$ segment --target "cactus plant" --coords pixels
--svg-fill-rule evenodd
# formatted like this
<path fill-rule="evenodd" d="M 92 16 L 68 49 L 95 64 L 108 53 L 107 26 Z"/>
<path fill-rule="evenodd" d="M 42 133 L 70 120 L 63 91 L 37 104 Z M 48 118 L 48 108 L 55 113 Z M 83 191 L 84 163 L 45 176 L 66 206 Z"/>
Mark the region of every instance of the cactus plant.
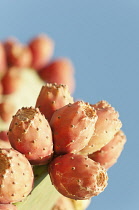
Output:
<path fill-rule="evenodd" d="M 72 206 L 74 210 L 84 210 L 86 206 L 82 203 L 89 203 L 92 197 L 97 195 L 103 191 L 107 185 L 108 176 L 106 171 L 115 161 L 119 156 L 125 142 L 125 138 L 121 138 L 120 131 L 122 124 L 119 118 L 118 112 L 106 101 L 101 101 L 96 104 L 90 104 L 83 101 L 74 101 L 70 93 L 73 93 L 75 87 L 74 70 L 73 64 L 69 59 L 65 58 L 52 59 L 54 47 L 54 42 L 46 36 L 40 35 L 30 40 L 27 45 L 21 44 L 17 39 L 10 39 L 0 45 L 0 63 L 2 68 L 0 68 L 0 103 L 2 107 L 5 102 L 8 104 L 14 102 L 16 113 L 12 116 L 12 112 L 8 120 L 12 118 L 11 123 L 7 120 L 8 114 L 5 118 L 2 110 L 0 120 L 0 130 L 6 130 L 9 128 L 8 134 L 11 144 L 9 144 L 8 139 L 6 133 L 0 133 L 0 167 L 0 198 L 0 202 L 3 202 L 10 207 L 16 207 L 20 210 L 36 210 L 40 209 L 47 210 L 52 210 L 58 198 L 63 198 L 60 194 L 69 197 L 65 199 L 72 202 Z M 21 80 L 12 73 L 11 69 L 16 68 L 21 77 Z M 28 171 L 27 177 L 24 180 L 25 173 L 21 170 Z M 28 188 L 27 192 L 23 194 L 24 188 Z M 20 186 L 15 182 L 20 181 Z M 25 163 L 29 163 L 27 168 Z M 14 206 L 9 204 L 14 202 Z M 2 143 L 8 143 L 6 146 Z M 10 147 L 6 149 L 2 147 Z M 77 201 L 74 199 L 81 199 Z M 30 175 L 30 181 L 28 176 Z"/>

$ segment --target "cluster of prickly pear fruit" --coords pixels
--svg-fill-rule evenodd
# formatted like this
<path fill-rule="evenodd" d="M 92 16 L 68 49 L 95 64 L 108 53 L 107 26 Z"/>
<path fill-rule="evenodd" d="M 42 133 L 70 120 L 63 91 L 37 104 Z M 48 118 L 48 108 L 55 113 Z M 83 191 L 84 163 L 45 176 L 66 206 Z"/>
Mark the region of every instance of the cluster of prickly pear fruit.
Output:
<path fill-rule="evenodd" d="M 75 84 L 74 77 L 74 68 L 72 63 L 69 58 L 61 57 L 54 59 L 52 57 L 54 53 L 54 42 L 47 34 L 41 34 L 31 39 L 25 44 L 21 43 L 20 41 L 13 37 L 12 37 L 0 42 L 0 73 L 1 81 L 3 88 L 3 94 L 10 94 L 15 91 L 15 87 L 12 83 L 9 87 L 6 86 L 6 82 L 9 81 L 13 83 L 17 80 L 20 81 L 20 71 L 26 68 L 31 68 L 36 71 L 39 77 L 44 81 L 50 83 L 65 84 L 69 86 L 69 90 L 73 93 Z M 17 88 L 20 86 L 16 84 Z M 12 70 L 14 67 L 14 73 Z"/>
<path fill-rule="evenodd" d="M 55 45 L 53 39 L 48 36 L 49 35 L 43 34 L 39 34 L 31 39 L 25 44 L 20 41 L 14 37 L 10 37 L 0 42 L 0 121 L 7 123 L 10 123 L 11 117 L 16 111 L 18 107 L 14 103 L 14 101 L 8 100 L 8 96 L 9 97 L 17 92 L 21 89 L 24 84 L 24 77 L 23 79 L 24 71 L 26 70 L 31 73 L 31 72 L 35 73 L 36 77 L 42 84 L 51 83 L 64 84 L 68 86 L 71 93 L 73 93 L 75 86 L 74 71 L 74 67 L 70 59 L 65 57 L 53 58 Z M 9 110 L 7 110 L 7 107 L 13 107 Z M 33 87 L 29 87 L 31 89 L 33 90 Z"/>
<path fill-rule="evenodd" d="M 119 156 L 123 148 L 123 146 L 126 140 L 125 136 L 121 130 L 122 123 L 119 119 L 119 115 L 112 106 L 105 101 L 101 101 L 94 105 L 81 101 L 74 101 L 65 85 L 59 85 L 55 84 L 48 84 L 41 89 L 36 102 L 36 108 L 30 107 L 24 107 L 18 110 L 13 117 L 9 127 L 8 137 L 12 147 L 19 152 L 25 155 L 25 156 L 32 165 L 45 165 L 49 164 L 48 170 L 52 183 L 61 194 L 71 199 L 80 200 L 87 200 L 103 191 L 107 185 L 108 176 L 107 169 L 115 163 Z"/>
<path fill-rule="evenodd" d="M 34 174 L 32 168 L 36 165 L 42 165 L 48 168 L 48 172 L 52 183 L 59 193 L 68 198 L 74 200 L 89 200 L 94 196 L 98 195 L 106 188 L 108 179 L 108 174 L 107 170 L 116 163 L 122 151 L 127 138 L 121 129 L 122 124 L 119 118 L 119 113 L 107 102 L 103 100 L 95 104 L 90 104 L 83 101 L 74 101 L 72 94 L 75 86 L 73 74 L 74 72 L 72 64 L 68 59 L 61 58 L 56 60 L 51 60 L 54 48 L 54 44 L 52 40 L 46 36 L 42 35 L 33 39 L 25 46 L 21 45 L 17 40 L 12 39 L 0 44 L 1 64 L 0 96 L 2 96 L 0 100 L 0 118 L 4 121 L 9 121 L 11 114 L 13 116 L 10 122 L 8 132 L 4 131 L 0 132 L 0 209 L 12 208 L 17 208 L 12 204 L 23 200 L 32 192 L 34 181 Z M 16 91 L 21 82 L 20 72 L 23 67 L 34 68 L 41 79 L 47 82 L 41 89 L 37 98 L 34 106 L 28 107 L 22 107 L 15 112 L 14 105 L 7 105 L 8 101 L 4 101 L 5 95 L 9 95 Z"/>

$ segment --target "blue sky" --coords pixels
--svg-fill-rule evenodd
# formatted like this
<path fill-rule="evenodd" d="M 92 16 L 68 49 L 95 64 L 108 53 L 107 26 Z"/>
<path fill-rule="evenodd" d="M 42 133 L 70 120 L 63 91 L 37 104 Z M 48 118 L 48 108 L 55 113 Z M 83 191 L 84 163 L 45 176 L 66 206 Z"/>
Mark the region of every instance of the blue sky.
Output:
<path fill-rule="evenodd" d="M 139 102 L 139 13 L 139 1 L 135 0 L 117 0 L 113 1 L 109 0 L 89 0 L 83 1 L 79 0 L 71 1 L 66 1 L 62 0 L 56 1 L 40 0 L 42 1 L 33 0 L 27 1 L 5 0 L 0 2 L 0 39 L 3 40 L 10 36 L 14 36 L 25 43 L 33 36 L 43 32 L 49 35 L 55 42 L 55 57 L 65 56 L 70 58 L 73 62 L 75 67 L 76 89 L 74 95 L 75 98 L 80 98 L 91 103 L 95 103 L 103 99 L 112 104 L 120 114 L 120 118 L 123 123 L 123 130 L 127 136 L 127 142 L 124 150 L 117 164 L 109 170 L 109 184 L 106 190 L 101 194 L 95 198 L 93 198 L 88 210 L 98 210 L 102 209 L 113 210 L 124 210 L 139 209 L 138 193 L 139 185 L 139 160 L 138 156 L 139 144 L 138 140 L 139 138 L 138 126 L 139 110 L 138 106 Z"/>

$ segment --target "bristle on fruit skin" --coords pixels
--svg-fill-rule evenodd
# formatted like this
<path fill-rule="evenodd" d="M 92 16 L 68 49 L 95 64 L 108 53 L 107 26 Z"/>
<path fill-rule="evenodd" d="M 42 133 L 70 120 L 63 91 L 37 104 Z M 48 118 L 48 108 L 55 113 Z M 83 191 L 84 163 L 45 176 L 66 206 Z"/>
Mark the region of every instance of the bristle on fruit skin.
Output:
<path fill-rule="evenodd" d="M 54 150 L 56 154 L 64 154 L 72 152 L 76 153 L 85 147 L 93 134 L 95 126 L 96 120 L 97 122 L 97 117 L 95 109 L 93 108 L 88 104 L 83 101 L 78 101 L 72 104 L 69 104 L 55 111 L 51 119 L 50 124 L 53 134 Z"/>
<path fill-rule="evenodd" d="M 50 122 L 52 116 L 55 111 L 60 108 L 70 103 L 74 103 L 73 98 L 70 94 L 67 86 L 61 84 L 59 85 L 55 83 L 47 83 L 46 85 L 41 88 L 39 95 L 36 102 L 36 107 L 38 107 L 42 114 L 44 114 L 47 120 Z"/>
<path fill-rule="evenodd" d="M 124 145 L 126 142 L 126 137 L 123 131 L 121 130 L 117 132 L 112 140 L 107 144 L 103 147 L 102 147 L 100 151 L 94 152 L 94 153 L 89 155 L 89 159 L 90 158 L 95 161 L 98 162 L 107 169 L 108 169 L 114 165 L 117 161 L 124 147 Z"/>
<path fill-rule="evenodd" d="M 88 158 L 87 156 L 69 153 L 68 154 L 61 156 L 55 158 L 50 164 L 49 168 L 49 172 L 52 183 L 58 191 L 59 192 L 63 195 L 67 197 L 72 199 L 83 200 L 89 199 L 92 197 L 97 195 L 103 191 L 107 185 L 107 183 L 108 177 L 105 169 L 98 163 Z"/>
<path fill-rule="evenodd" d="M 71 94 L 74 92 L 75 88 L 74 68 L 72 61 L 70 59 L 63 57 L 59 58 L 58 58 L 54 60 L 53 60 L 47 65 L 38 72 L 41 79 L 48 83 L 54 83 L 67 85 Z"/>
<path fill-rule="evenodd" d="M 16 206 L 12 204 L 0 204 L 0 210 L 18 210 Z"/>
<path fill-rule="evenodd" d="M 7 149 L 3 148 L 5 149 L 0 149 L 0 203 L 2 204 L 6 204 L 18 202 L 24 200 L 28 195 L 31 191 L 33 187 L 34 177 L 33 173 L 32 168 L 29 162 L 25 157 L 24 155 L 13 149 Z"/>
<path fill-rule="evenodd" d="M 107 102 L 103 100 L 95 104 L 90 106 L 94 107 L 97 113 L 98 119 L 95 125 L 95 129 L 94 133 L 91 138 L 87 146 L 81 151 L 80 150 L 80 154 L 84 154 L 86 155 L 91 154 L 99 150 L 107 144 L 114 136 L 117 132 L 121 129 L 122 125 L 121 121 L 119 119 L 119 113 Z"/>
<path fill-rule="evenodd" d="M 53 154 L 53 150 L 52 133 L 50 126 L 48 122 L 45 118 L 40 112 L 38 108 L 28 107 L 22 107 L 24 108 L 18 110 L 16 114 L 14 115 L 10 125 L 8 134 L 9 140 L 13 148 L 24 154 L 31 164 L 36 165 L 40 165 L 47 164 L 50 160 Z"/>

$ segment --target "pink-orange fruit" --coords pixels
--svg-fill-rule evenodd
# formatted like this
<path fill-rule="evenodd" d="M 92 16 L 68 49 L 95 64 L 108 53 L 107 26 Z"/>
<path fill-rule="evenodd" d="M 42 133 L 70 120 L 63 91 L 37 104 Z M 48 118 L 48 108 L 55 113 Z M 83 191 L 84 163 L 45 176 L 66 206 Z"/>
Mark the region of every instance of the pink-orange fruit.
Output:
<path fill-rule="evenodd" d="M 25 157 L 24 155 L 13 149 L 0 149 L 0 203 L 3 204 L 13 203 L 21 201 L 31 192 L 33 185 L 34 177 L 33 173 L 32 168 L 29 162 Z"/>
<path fill-rule="evenodd" d="M 121 121 L 118 119 L 119 115 L 119 114 L 108 102 L 104 101 L 101 101 L 96 104 L 92 105 L 91 106 L 95 108 L 97 112 L 98 118 L 98 119 L 95 125 L 95 131 L 90 140 L 88 144 L 81 152 L 81 154 L 91 154 L 99 150 L 109 142 L 120 129 L 122 125 Z"/>
<path fill-rule="evenodd" d="M 8 56 L 9 52 L 14 45 L 16 45 L 17 42 L 19 44 L 20 43 L 18 39 L 15 37 L 10 37 L 6 39 L 3 43 L 4 48 L 6 52 L 6 56 L 7 54 Z"/>
<path fill-rule="evenodd" d="M 29 47 L 25 45 L 23 45 L 19 42 L 15 40 L 11 40 L 11 41 L 9 40 L 8 42 L 8 39 L 6 44 L 5 42 L 5 48 L 7 57 L 7 61 L 9 66 L 15 66 L 20 68 L 29 67 L 31 66 L 32 59 L 32 55 L 31 51 Z"/>
<path fill-rule="evenodd" d="M 124 133 L 121 130 L 117 132 L 112 140 L 107 144 L 103 147 L 102 147 L 100 151 L 94 152 L 94 153 L 89 155 L 89 159 L 90 158 L 95 161 L 98 162 L 107 169 L 108 169 L 116 163 L 123 149 L 124 145 L 126 141 L 126 137 Z"/>
<path fill-rule="evenodd" d="M 70 93 L 73 93 L 75 88 L 74 68 L 74 67 L 71 61 L 67 58 L 59 58 L 57 59 L 52 61 L 46 66 L 41 70 L 39 72 L 40 77 L 45 81 L 49 83 L 51 83 L 64 84 L 68 86 Z"/>
<path fill-rule="evenodd" d="M 68 87 L 65 85 L 59 84 L 61 85 L 55 84 L 57 83 L 52 84 L 47 83 L 46 85 L 42 87 L 39 95 L 36 102 L 36 108 L 37 106 L 40 110 L 42 114 L 44 114 L 49 122 L 54 112 L 58 109 L 70 103 L 72 103 L 74 102 L 73 99 L 70 94 L 68 90 Z"/>
<path fill-rule="evenodd" d="M 32 53 L 32 67 L 37 71 L 38 71 L 42 68 L 48 63 L 52 56 L 54 51 L 54 42 L 51 38 L 44 34 L 41 34 L 35 37 L 31 40 L 30 41 L 28 45 Z"/>
<path fill-rule="evenodd" d="M 34 108 L 30 107 L 31 108 L 26 108 L 22 107 L 24 108 L 18 110 L 16 114 L 14 115 L 10 125 L 8 134 L 9 140 L 13 148 L 24 154 L 25 154 L 26 158 L 31 162 L 29 163 L 36 165 L 36 164 L 40 165 L 48 163 L 50 160 L 53 153 L 53 151 L 52 132 L 48 122 L 45 118 L 40 112 L 38 108 Z"/>
<path fill-rule="evenodd" d="M 92 197 L 97 195 L 103 191 L 107 185 L 107 183 L 108 177 L 105 169 L 98 163 L 90 159 L 86 156 L 77 154 L 68 153 L 68 154 L 61 156 L 57 157 L 50 163 L 49 172 L 52 183 L 59 192 L 63 195 L 69 198 L 73 199 L 82 200 L 89 199 Z"/>
<path fill-rule="evenodd" d="M 4 95 L 11 94 L 17 91 L 21 85 L 22 78 L 21 73 L 19 69 L 20 68 L 14 67 L 10 67 L 7 71 L 3 77 L 1 81 L 3 88 L 3 93 Z"/>
<path fill-rule="evenodd" d="M 0 118 L 5 122 L 10 122 L 12 118 L 12 116 L 15 112 L 15 104 L 12 103 L 8 101 L 2 101 L 4 102 L 0 103 Z"/>
<path fill-rule="evenodd" d="M 56 154 L 65 154 L 71 152 L 77 152 L 84 148 L 88 143 L 88 142 L 93 134 L 97 117 L 95 109 L 93 108 L 88 104 L 82 101 L 78 101 L 72 104 L 69 104 L 55 111 L 51 119 L 50 124 L 53 132 L 54 150 Z"/>
<path fill-rule="evenodd" d="M 6 54 L 5 51 L 3 44 L 0 42 L 0 75 L 3 75 L 5 72 L 7 68 Z"/>

